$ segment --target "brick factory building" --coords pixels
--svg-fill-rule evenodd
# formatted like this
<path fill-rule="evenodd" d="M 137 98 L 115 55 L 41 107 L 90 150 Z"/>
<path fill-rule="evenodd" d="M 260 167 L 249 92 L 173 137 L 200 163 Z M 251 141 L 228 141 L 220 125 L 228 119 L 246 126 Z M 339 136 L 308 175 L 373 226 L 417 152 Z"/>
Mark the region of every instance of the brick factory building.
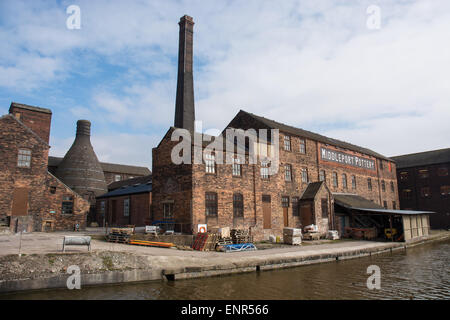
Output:
<path fill-rule="evenodd" d="M 12 102 L 8 114 L 1 117 L 0 136 L 0 227 L 15 232 L 73 230 L 76 224 L 82 229 L 86 227 L 90 211 L 91 221 L 95 221 L 95 197 L 108 192 L 107 183 L 131 177 L 149 176 L 150 172 L 148 168 L 107 163 L 99 163 L 90 143 L 90 122 L 86 120 L 80 120 L 77 124 L 77 137 L 64 158 L 49 157 L 49 141 L 52 112 L 48 109 Z"/>
<path fill-rule="evenodd" d="M 410 210 L 430 210 L 436 212 L 430 215 L 430 226 L 434 229 L 450 229 L 450 177 L 449 173 L 450 165 L 450 148 L 411 154 L 403 155 L 392 157 L 397 163 L 398 189 L 401 209 Z"/>
<path fill-rule="evenodd" d="M 172 150 L 180 142 L 171 140 L 172 134 L 176 128 L 182 128 L 193 134 L 195 114 L 192 71 L 193 23 L 192 17 L 185 16 L 180 19 L 180 33 L 175 127 L 169 129 L 157 147 L 153 149 L 153 167 L 152 212 L 154 220 L 174 220 L 176 232 L 181 229 L 196 233 L 199 224 L 207 224 L 208 229 L 214 227 L 250 228 L 256 240 L 266 238 L 270 235 L 281 235 L 283 227 L 297 227 L 316 224 L 322 234 L 331 229 L 343 230 L 348 219 L 336 219 L 335 204 L 335 195 L 348 194 L 355 197 L 359 196 L 376 205 L 379 211 L 389 210 L 392 215 L 399 206 L 395 162 L 388 158 L 371 150 L 290 126 L 241 110 L 226 128 L 243 129 L 279 129 L 279 169 L 277 174 L 269 176 L 266 164 L 260 161 L 254 164 L 249 163 L 248 142 L 246 146 L 246 157 L 244 163 L 222 164 L 215 161 L 221 157 L 226 158 L 225 151 L 215 151 L 200 164 L 191 163 L 173 164 L 171 156 Z M 190 143 L 193 156 L 196 145 L 203 150 L 208 143 Z"/>
<path fill-rule="evenodd" d="M 42 108 L 20 104 L 12 102 L 8 114 L 0 117 L 0 162 L 1 166 L 0 175 L 0 220 L 3 227 L 7 227 L 13 232 L 51 231 L 58 230 L 72 230 L 77 223 L 82 229 L 86 223 L 86 215 L 89 209 L 89 203 L 60 180 L 47 171 L 48 160 L 50 127 L 52 114 L 50 110 Z"/>

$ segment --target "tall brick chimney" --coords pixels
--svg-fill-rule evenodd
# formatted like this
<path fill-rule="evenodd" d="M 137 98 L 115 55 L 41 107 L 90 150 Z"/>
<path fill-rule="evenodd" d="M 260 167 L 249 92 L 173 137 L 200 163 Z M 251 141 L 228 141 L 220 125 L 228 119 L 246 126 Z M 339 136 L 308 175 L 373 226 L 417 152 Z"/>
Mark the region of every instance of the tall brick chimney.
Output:
<path fill-rule="evenodd" d="M 178 68 L 177 90 L 176 99 L 176 106 L 174 126 L 178 128 L 182 128 L 194 131 L 195 112 L 194 101 L 193 70 L 193 29 L 194 23 L 192 17 L 185 15 L 180 18 L 179 27 L 180 25 L 179 35 L 179 45 Z"/>
<path fill-rule="evenodd" d="M 77 123 L 76 137 L 71 147 L 66 154 L 56 170 L 56 176 L 75 191 L 93 204 L 95 203 L 95 197 L 107 192 L 107 187 L 102 167 L 94 151 L 90 141 L 90 133 L 91 123 L 87 120 L 78 120 Z"/>
<path fill-rule="evenodd" d="M 14 116 L 29 128 L 48 144 L 49 144 L 51 121 L 52 114 L 51 110 L 43 108 L 12 102 L 10 106 L 9 113 Z"/>

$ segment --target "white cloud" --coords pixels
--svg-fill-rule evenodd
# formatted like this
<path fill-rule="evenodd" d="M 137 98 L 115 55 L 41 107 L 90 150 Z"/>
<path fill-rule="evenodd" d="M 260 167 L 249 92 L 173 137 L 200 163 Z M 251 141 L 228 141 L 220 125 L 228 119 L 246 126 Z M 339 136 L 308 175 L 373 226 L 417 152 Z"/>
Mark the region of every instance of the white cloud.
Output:
<path fill-rule="evenodd" d="M 100 162 L 109 162 L 121 164 L 141 166 L 148 167 L 151 171 L 152 165 L 152 148 L 156 147 L 161 137 L 157 135 L 145 134 L 111 133 L 94 134 L 91 138 L 91 143 Z M 50 153 L 53 156 L 63 157 L 69 149 L 73 142 L 75 137 L 71 137 L 62 139 L 52 137 L 52 145 Z"/>
<path fill-rule="evenodd" d="M 176 63 L 179 17 L 186 13 L 192 15 L 196 23 L 194 29 L 196 117 L 205 122 L 204 127 L 223 128 L 240 108 L 283 122 L 358 144 L 388 155 L 448 147 L 450 128 L 444 121 L 450 118 L 450 79 L 450 43 L 447 39 L 450 28 L 450 2 L 443 0 L 376 1 L 381 9 L 381 30 L 366 29 L 366 9 L 373 1 L 342 2 L 330 1 L 208 1 L 114 1 L 83 1 L 76 1 L 81 8 L 82 30 L 66 30 L 65 25 L 65 7 L 72 3 L 57 5 L 40 2 L 9 2 L 1 8 L 4 26 L 0 31 L 0 40 L 5 45 L 0 52 L 0 86 L 14 90 L 37 90 L 41 87 L 74 76 L 81 82 L 85 77 L 105 73 L 98 84 L 86 88 L 92 100 L 77 103 L 70 109 L 76 117 L 89 116 L 122 129 L 129 127 L 133 134 L 147 134 L 156 128 L 172 125 L 176 90 Z M 124 70 L 111 75 L 100 68 L 102 62 Z M 102 153 L 105 157 L 117 156 L 105 147 Z"/>

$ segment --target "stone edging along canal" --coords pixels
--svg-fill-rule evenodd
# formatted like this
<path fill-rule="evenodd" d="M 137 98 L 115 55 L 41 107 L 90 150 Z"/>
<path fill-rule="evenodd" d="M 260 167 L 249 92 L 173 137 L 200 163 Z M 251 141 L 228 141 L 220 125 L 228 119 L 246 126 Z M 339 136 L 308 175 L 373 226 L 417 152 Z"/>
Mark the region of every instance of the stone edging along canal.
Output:
<path fill-rule="evenodd" d="M 68 266 L 73 265 L 79 266 L 81 273 L 81 287 L 87 286 L 148 281 L 155 280 L 174 280 L 205 277 L 286 268 L 362 257 L 399 250 L 405 250 L 410 247 L 429 242 L 450 239 L 450 233 L 448 232 L 421 239 L 412 243 L 396 243 L 364 242 L 347 246 L 328 246 L 322 250 L 321 245 L 314 246 L 313 250 L 291 251 L 286 252 L 281 249 L 267 249 L 263 253 L 256 251 L 248 254 L 224 253 L 219 256 L 207 257 L 179 256 L 163 256 L 141 255 L 124 252 L 118 252 L 104 251 L 87 253 L 63 254 L 35 254 L 22 256 L 14 255 L 0 257 L 0 269 L 2 280 L 0 280 L 0 293 L 31 290 L 58 288 L 66 288 L 68 278 L 71 274 L 66 273 Z"/>

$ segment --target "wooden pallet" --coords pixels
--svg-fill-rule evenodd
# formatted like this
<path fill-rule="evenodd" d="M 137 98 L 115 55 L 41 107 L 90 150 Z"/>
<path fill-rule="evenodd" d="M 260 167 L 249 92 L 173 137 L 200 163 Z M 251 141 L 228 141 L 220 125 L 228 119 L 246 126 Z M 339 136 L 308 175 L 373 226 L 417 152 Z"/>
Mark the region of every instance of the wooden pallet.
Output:
<path fill-rule="evenodd" d="M 203 251 L 211 251 L 215 250 L 215 249 L 219 235 L 217 234 L 209 234 L 207 240 L 203 249 Z"/>
<path fill-rule="evenodd" d="M 129 235 L 121 234 L 113 233 L 115 234 L 109 234 L 106 236 L 106 240 L 109 242 L 120 243 L 128 243 L 130 239 Z"/>
<path fill-rule="evenodd" d="M 203 251 L 205 247 L 206 243 L 208 239 L 209 234 L 207 233 L 198 233 L 196 236 L 196 237 L 193 244 L 193 248 L 194 250 Z"/>

